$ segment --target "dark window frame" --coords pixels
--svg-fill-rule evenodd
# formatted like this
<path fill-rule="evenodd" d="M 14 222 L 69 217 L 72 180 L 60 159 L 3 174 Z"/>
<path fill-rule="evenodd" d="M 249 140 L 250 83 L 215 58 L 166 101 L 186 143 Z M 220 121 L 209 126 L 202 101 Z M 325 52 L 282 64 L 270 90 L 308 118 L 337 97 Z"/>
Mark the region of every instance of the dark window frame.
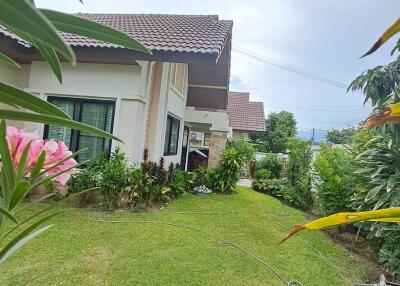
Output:
<path fill-rule="evenodd" d="M 165 134 L 164 151 L 163 155 L 166 156 L 170 156 L 177 155 L 178 151 L 179 142 L 179 138 L 181 126 L 181 120 L 169 114 L 168 113 L 167 117 Z M 176 144 L 175 148 L 172 148 L 171 144 L 172 134 L 173 122 L 175 121 L 179 122 L 178 123 L 178 128 L 176 136 Z M 165 148 L 166 144 L 168 146 L 166 151 L 165 152 Z M 167 130 L 168 124 L 169 126 L 169 130 Z M 167 123 L 170 121 L 170 124 Z"/>
<path fill-rule="evenodd" d="M 111 126 L 110 132 L 112 135 L 114 128 L 115 112 L 116 106 L 116 102 L 112 100 L 91 99 L 81 98 L 76 98 L 60 96 L 48 96 L 47 101 L 51 103 L 53 99 L 54 100 L 63 100 L 70 101 L 74 103 L 73 120 L 81 122 L 82 116 L 82 105 L 85 103 L 91 103 L 108 104 L 112 105 L 112 109 Z M 71 129 L 71 140 L 69 148 L 72 152 L 78 152 L 79 148 L 80 137 L 81 131 L 73 129 Z M 49 126 L 47 123 L 44 127 L 44 139 L 49 139 Z M 110 141 L 108 150 L 106 150 L 109 155 L 111 152 L 112 144 L 112 140 L 104 138 L 103 143 L 103 150 L 106 140 Z M 75 158 L 79 160 L 79 155 Z"/>

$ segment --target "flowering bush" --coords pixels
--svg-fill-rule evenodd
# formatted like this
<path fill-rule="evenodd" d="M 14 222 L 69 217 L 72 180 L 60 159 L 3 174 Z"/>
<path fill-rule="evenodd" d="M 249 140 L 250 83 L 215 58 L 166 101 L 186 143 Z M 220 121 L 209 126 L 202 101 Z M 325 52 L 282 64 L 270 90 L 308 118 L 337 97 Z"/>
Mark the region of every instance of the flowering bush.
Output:
<path fill-rule="evenodd" d="M 24 177 L 29 176 L 36 165 L 41 154 L 44 153 L 44 159 L 42 167 L 44 169 L 50 169 L 46 174 L 50 175 L 61 173 L 52 179 L 58 182 L 64 186 L 72 174 L 72 168 L 78 165 L 77 164 L 76 160 L 72 158 L 72 152 L 68 150 L 68 148 L 63 141 L 56 142 L 53 140 L 41 140 L 36 132 L 27 132 L 23 130 L 19 130 L 14 127 L 7 127 L 7 133 L 6 137 L 9 150 L 14 169 L 15 172 L 19 168 L 20 161 L 26 147 L 29 147 L 24 170 Z"/>
<path fill-rule="evenodd" d="M 28 132 L 11 127 L 6 128 L 4 120 L 0 122 L 0 154 L 1 158 L 0 181 L 0 264 L 18 249 L 35 237 L 48 229 L 52 225 L 38 227 L 57 213 L 45 214 L 52 208 L 50 207 L 39 211 L 28 218 L 20 219 L 16 216 L 21 207 L 21 203 L 28 193 L 42 185 L 46 184 L 52 180 L 56 181 L 64 185 L 69 179 L 73 169 L 78 164 L 73 158 L 77 153 L 71 153 L 63 142 L 56 142 L 53 140 L 42 140 L 35 132 Z"/>

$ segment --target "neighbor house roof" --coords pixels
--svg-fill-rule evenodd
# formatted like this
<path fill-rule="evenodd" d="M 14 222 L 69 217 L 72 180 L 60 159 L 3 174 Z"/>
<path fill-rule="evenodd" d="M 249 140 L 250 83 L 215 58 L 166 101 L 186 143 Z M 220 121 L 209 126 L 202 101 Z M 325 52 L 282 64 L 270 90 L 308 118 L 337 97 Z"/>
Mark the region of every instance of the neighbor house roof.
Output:
<path fill-rule="evenodd" d="M 245 92 L 228 92 L 228 98 L 227 111 L 229 118 L 229 126 L 234 130 L 238 130 L 254 132 L 258 132 L 265 131 L 265 119 L 263 103 L 261 102 L 251 102 L 249 99 L 249 93 Z"/>

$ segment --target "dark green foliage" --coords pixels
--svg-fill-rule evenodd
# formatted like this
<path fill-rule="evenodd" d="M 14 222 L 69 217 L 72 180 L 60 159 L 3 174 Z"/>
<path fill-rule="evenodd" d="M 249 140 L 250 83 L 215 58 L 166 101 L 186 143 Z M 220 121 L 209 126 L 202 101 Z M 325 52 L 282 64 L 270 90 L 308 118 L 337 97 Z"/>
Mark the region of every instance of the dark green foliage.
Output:
<path fill-rule="evenodd" d="M 276 154 L 268 153 L 265 157 L 260 160 L 256 162 L 256 168 L 257 170 L 264 169 L 268 170 L 273 178 L 279 178 L 282 168 L 282 161 Z"/>
<path fill-rule="evenodd" d="M 89 188 L 98 187 L 101 194 L 104 200 L 104 205 L 109 209 L 114 209 L 121 206 L 122 201 L 129 206 L 142 206 L 146 207 L 155 204 L 160 204 L 193 189 L 196 182 L 196 176 L 192 173 L 181 171 L 171 163 L 168 170 L 164 169 L 165 164 L 163 158 L 160 159 L 159 164 L 148 160 L 148 150 L 144 151 L 143 159 L 147 159 L 141 163 L 140 168 L 129 165 L 124 154 L 118 149 L 108 157 L 107 154 L 102 154 L 92 160 L 88 166 L 72 176 L 68 184 L 69 192 L 80 192 Z M 85 202 L 87 194 L 82 196 L 81 202 Z"/>
<path fill-rule="evenodd" d="M 337 129 L 333 129 L 327 132 L 326 137 L 327 141 L 334 144 L 347 144 L 351 143 L 352 139 L 352 138 L 356 132 L 356 128 L 350 127 L 352 128 L 345 128 L 341 130 Z"/>
<path fill-rule="evenodd" d="M 283 181 L 279 179 L 274 178 L 274 179 L 263 178 L 259 178 L 259 179 L 254 180 L 252 184 L 252 188 L 257 191 L 261 192 L 278 197 L 286 199 L 286 190 L 287 188 Z"/>
<path fill-rule="evenodd" d="M 251 134 L 251 140 L 257 144 L 257 149 L 262 152 L 283 153 L 287 150 L 289 140 L 296 135 L 296 121 L 294 117 L 293 113 L 286 111 L 282 111 L 278 113 L 270 113 L 265 121 L 266 127 L 266 131 L 258 133 Z"/>
<path fill-rule="evenodd" d="M 307 141 L 299 139 L 291 139 L 288 145 L 290 151 L 289 158 L 286 168 L 286 177 L 288 182 L 289 190 L 288 196 L 291 204 L 299 208 L 304 209 L 308 209 L 312 206 L 311 185 L 310 166 L 312 157 L 312 153 L 310 143 Z"/>
<path fill-rule="evenodd" d="M 265 169 L 258 169 L 255 173 L 255 178 L 256 180 L 265 179 L 270 179 L 271 177 L 271 172 L 269 170 Z"/>
<path fill-rule="evenodd" d="M 355 167 L 353 161 L 354 159 L 347 150 L 340 148 L 332 148 L 322 143 L 321 150 L 313 164 L 313 166 L 316 176 L 316 181 L 315 185 L 318 191 L 317 195 L 320 206 L 320 212 L 325 215 L 329 215 L 334 213 L 351 210 L 350 205 L 355 183 L 354 176 Z"/>
<path fill-rule="evenodd" d="M 171 190 L 172 193 L 177 197 L 182 194 L 189 191 L 192 191 L 196 183 L 196 175 L 195 173 L 178 170 L 176 170 L 173 175 L 170 186 Z"/>

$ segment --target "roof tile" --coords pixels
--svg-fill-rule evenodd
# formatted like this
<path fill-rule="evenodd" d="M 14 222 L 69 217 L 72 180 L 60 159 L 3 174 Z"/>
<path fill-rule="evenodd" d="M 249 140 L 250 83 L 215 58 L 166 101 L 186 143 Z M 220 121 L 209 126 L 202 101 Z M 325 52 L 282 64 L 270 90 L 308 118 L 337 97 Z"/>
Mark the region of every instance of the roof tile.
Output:
<path fill-rule="evenodd" d="M 247 131 L 265 131 L 265 119 L 263 103 L 261 102 L 253 102 L 249 101 L 249 93 L 245 92 L 229 92 L 228 99 L 227 111 L 229 118 L 229 124 L 232 129 Z"/>
<path fill-rule="evenodd" d="M 77 16 L 103 24 L 121 31 L 127 33 L 138 40 L 148 48 L 154 51 L 183 51 L 197 53 L 220 54 L 231 32 L 233 22 L 228 20 L 219 20 L 217 15 L 180 15 L 158 14 L 106 14 L 78 13 Z M 78 47 L 119 47 L 119 46 L 81 36 L 65 33 L 60 33 L 70 45 Z M 27 43 L 23 41 L 0 26 L 0 33 L 18 40 L 22 44 L 26 45 Z"/>

